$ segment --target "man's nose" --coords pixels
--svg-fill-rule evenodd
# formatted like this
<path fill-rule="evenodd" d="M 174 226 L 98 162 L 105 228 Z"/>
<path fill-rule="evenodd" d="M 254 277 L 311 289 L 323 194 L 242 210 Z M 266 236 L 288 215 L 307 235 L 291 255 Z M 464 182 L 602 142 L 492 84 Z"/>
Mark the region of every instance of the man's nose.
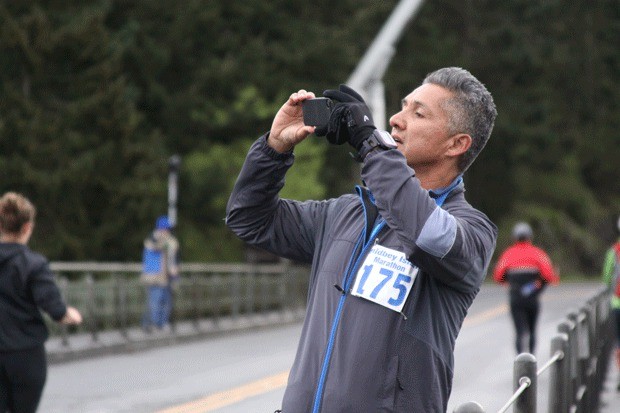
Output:
<path fill-rule="evenodd" d="M 389 121 L 389 125 L 393 128 L 397 128 L 400 129 L 400 118 L 399 116 L 400 112 L 398 112 L 396 113 L 390 117 Z"/>

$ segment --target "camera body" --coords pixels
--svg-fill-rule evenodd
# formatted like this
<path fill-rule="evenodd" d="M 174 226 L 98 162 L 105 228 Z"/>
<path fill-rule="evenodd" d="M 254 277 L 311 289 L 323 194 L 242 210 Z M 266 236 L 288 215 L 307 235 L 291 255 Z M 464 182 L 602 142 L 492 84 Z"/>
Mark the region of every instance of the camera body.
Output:
<path fill-rule="evenodd" d="M 334 104 L 331 99 L 323 97 L 304 100 L 302 103 L 303 121 L 306 126 L 315 126 L 318 130 L 326 127 L 329 121 L 332 112 L 334 108 Z"/>

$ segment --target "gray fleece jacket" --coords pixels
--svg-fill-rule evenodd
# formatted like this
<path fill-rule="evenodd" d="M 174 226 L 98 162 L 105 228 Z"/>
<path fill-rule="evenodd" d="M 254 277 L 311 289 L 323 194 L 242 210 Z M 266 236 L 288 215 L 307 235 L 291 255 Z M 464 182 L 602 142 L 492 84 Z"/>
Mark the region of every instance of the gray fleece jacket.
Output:
<path fill-rule="evenodd" d="M 371 192 L 378 211 L 378 221 L 385 220 L 385 226 L 373 239 L 367 239 L 373 224 L 366 228 L 367 210 L 359 195 L 347 194 L 335 199 L 302 202 L 278 198 L 278 194 L 284 184 L 285 174 L 294 162 L 293 153 L 279 154 L 267 145 L 265 136 L 261 136 L 250 149 L 227 206 L 227 225 L 243 240 L 286 258 L 311 264 L 307 310 L 299 344 L 282 403 L 282 413 L 418 412 L 445 412 L 452 385 L 454 344 L 463 321 L 482 283 L 495 247 L 497 228 L 487 217 L 466 202 L 462 181 L 453 186 L 441 208 L 435 198 L 442 193 L 424 190 L 402 154 L 398 150 L 377 151 L 367 155 L 362 168 L 362 178 Z M 364 298 L 352 294 L 352 286 L 370 248 L 376 244 L 403 253 L 419 270 L 400 313 Z M 400 290 L 394 282 L 394 298 Z"/>

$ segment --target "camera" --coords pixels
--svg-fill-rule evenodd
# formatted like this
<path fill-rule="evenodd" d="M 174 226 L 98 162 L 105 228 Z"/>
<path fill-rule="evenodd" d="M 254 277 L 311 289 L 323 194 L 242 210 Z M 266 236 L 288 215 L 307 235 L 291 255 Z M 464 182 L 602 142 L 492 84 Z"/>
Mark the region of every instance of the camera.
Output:
<path fill-rule="evenodd" d="M 314 126 L 318 129 L 326 127 L 328 123 L 335 104 L 331 99 L 323 97 L 316 98 L 304 100 L 302 103 L 303 121 L 306 126 Z"/>

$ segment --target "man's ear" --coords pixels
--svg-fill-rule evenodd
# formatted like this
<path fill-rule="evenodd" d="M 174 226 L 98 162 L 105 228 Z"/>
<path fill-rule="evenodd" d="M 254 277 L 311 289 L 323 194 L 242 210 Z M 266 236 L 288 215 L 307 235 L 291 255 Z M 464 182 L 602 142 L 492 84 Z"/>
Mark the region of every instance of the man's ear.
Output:
<path fill-rule="evenodd" d="M 19 238 L 18 242 L 25 244 L 27 244 L 32 234 L 34 227 L 34 223 L 33 221 L 29 221 L 25 223 L 24 223 L 18 236 Z"/>
<path fill-rule="evenodd" d="M 447 154 L 453 156 L 459 156 L 466 152 L 470 148 L 472 143 L 472 139 L 470 135 L 462 133 L 452 136 L 451 141 Z"/>

